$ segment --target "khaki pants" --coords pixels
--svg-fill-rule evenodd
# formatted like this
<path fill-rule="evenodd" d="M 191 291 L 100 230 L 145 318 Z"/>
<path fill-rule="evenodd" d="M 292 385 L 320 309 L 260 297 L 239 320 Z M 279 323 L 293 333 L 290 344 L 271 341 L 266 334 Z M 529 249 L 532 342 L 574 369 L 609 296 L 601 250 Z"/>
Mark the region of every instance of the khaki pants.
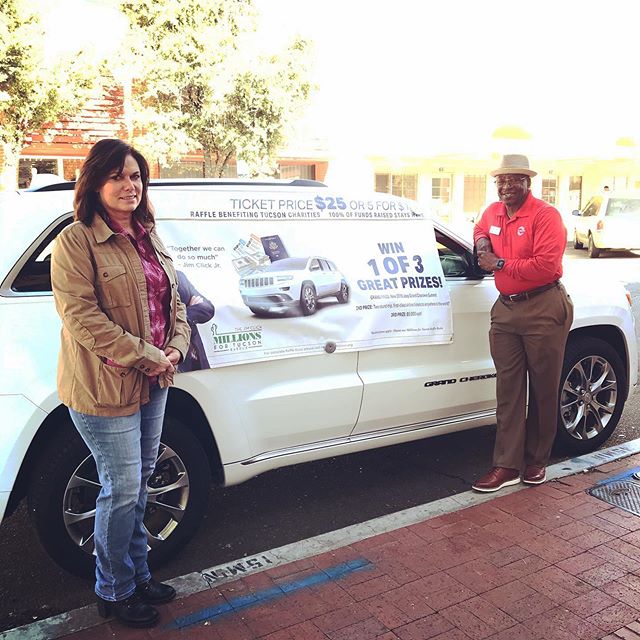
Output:
<path fill-rule="evenodd" d="M 493 460 L 493 465 L 520 470 L 526 465 L 546 466 L 556 434 L 559 386 L 566 341 L 573 318 L 573 304 L 561 284 L 527 300 L 512 302 L 497 300 L 491 311 L 490 346 L 497 373 L 497 429 Z M 527 389 L 529 396 L 529 408 L 526 412 Z"/>

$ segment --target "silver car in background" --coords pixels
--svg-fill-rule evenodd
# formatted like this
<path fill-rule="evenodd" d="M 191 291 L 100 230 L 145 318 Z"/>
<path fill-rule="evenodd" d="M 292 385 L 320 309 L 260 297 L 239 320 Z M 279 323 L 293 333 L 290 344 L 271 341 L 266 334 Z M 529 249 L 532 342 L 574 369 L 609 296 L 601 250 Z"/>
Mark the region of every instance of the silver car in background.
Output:
<path fill-rule="evenodd" d="M 627 250 L 640 249 L 640 194 L 632 194 L 613 193 L 593 197 L 582 210 L 576 210 L 572 212 L 574 223 L 573 244 L 574 248 L 578 249 L 586 247 L 590 258 L 597 258 L 603 250 Z"/>

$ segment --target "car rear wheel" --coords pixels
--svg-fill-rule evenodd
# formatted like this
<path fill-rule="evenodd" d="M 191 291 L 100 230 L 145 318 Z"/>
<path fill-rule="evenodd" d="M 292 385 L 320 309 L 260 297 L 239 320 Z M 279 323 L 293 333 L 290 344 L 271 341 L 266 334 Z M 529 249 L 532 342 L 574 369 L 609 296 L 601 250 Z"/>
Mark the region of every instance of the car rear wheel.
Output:
<path fill-rule="evenodd" d="M 95 568 L 93 531 L 95 518 L 95 502 L 101 487 L 98 478 L 94 461 L 83 441 L 69 420 L 55 440 L 39 459 L 28 495 L 29 510 L 42 545 L 55 562 L 73 574 L 85 577 L 93 576 Z M 166 416 L 155 472 L 148 482 L 149 494 L 144 522 L 148 538 L 150 566 L 159 566 L 175 555 L 197 530 L 206 509 L 210 482 L 210 474 L 206 456 L 196 437 L 182 424 L 170 416 Z"/>
<path fill-rule="evenodd" d="M 307 282 L 302 285 L 300 297 L 300 306 L 304 315 L 311 315 L 315 313 L 317 309 L 317 300 L 315 287 L 310 283 Z"/>
<path fill-rule="evenodd" d="M 562 450 L 575 455 L 579 455 L 595 450 L 610 437 L 619 421 L 624 404 L 626 389 L 626 375 L 624 366 L 616 350 L 603 340 L 590 337 L 580 337 L 568 340 L 561 379 L 557 438 L 556 443 Z"/>
<path fill-rule="evenodd" d="M 588 237 L 588 254 L 590 258 L 597 258 L 600 256 L 601 250 L 595 246 L 591 233 Z"/>

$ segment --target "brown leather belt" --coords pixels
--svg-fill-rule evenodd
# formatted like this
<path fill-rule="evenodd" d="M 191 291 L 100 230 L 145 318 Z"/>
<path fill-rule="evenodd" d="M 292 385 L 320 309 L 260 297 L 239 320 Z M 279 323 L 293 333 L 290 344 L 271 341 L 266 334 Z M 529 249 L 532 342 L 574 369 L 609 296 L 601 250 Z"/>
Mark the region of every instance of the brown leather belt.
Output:
<path fill-rule="evenodd" d="M 505 295 L 501 294 L 500 299 L 505 302 L 515 302 L 519 301 L 526 300 L 546 291 L 558 286 L 560 283 L 559 279 L 555 281 L 550 283 L 530 290 L 525 292 L 514 294 L 509 295 Z"/>

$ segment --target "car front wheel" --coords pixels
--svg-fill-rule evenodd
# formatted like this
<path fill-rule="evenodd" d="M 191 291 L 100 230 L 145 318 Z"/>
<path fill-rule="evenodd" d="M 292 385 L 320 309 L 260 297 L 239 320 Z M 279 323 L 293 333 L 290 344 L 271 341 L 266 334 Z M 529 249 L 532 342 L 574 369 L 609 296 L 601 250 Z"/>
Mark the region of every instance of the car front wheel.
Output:
<path fill-rule="evenodd" d="M 93 534 L 95 518 L 95 502 L 101 488 L 93 458 L 70 421 L 65 423 L 60 434 L 39 459 L 28 494 L 29 510 L 42 545 L 55 562 L 73 574 L 85 577 L 93 576 L 95 567 Z M 186 426 L 166 415 L 155 471 L 148 483 L 149 494 L 144 520 L 148 541 L 150 566 L 159 566 L 175 555 L 196 531 L 206 510 L 210 481 L 210 474 L 206 456 L 199 442 Z"/>
<path fill-rule="evenodd" d="M 590 258 L 597 258 L 600 256 L 601 250 L 595 246 L 592 235 L 589 235 L 588 240 L 588 254 Z"/>
<path fill-rule="evenodd" d="M 300 304 L 303 315 L 311 315 L 315 313 L 317 309 L 317 300 L 315 287 L 307 282 L 302 285 L 300 297 Z"/>
<path fill-rule="evenodd" d="M 626 375 L 624 366 L 616 350 L 605 341 L 587 336 L 570 339 L 567 345 L 561 379 L 558 424 L 556 443 L 562 450 L 575 455 L 583 454 L 597 449 L 610 437 L 618 423 L 622 412 L 626 391 Z"/>

